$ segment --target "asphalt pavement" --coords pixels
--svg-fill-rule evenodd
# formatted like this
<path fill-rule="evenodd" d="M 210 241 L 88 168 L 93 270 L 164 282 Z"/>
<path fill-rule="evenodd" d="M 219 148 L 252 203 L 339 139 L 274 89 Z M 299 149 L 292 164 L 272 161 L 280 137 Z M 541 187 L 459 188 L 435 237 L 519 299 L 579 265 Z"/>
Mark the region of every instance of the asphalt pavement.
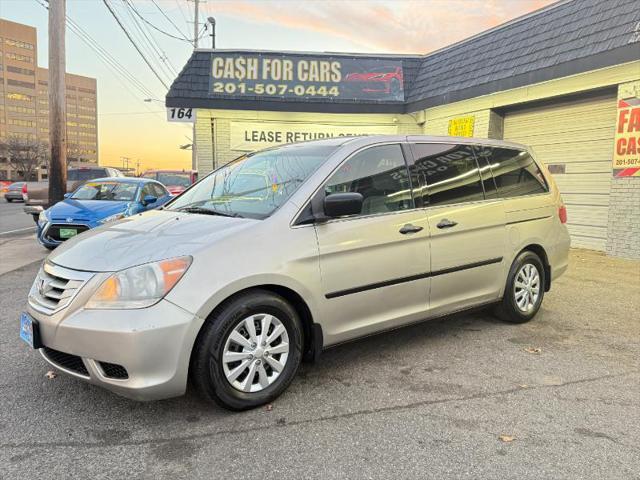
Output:
<path fill-rule="evenodd" d="M 4 198 L 0 198 L 0 238 L 10 235 L 24 234 L 31 231 L 35 231 L 35 224 L 31 215 L 24 214 L 24 203 L 20 202 L 7 202 Z"/>
<path fill-rule="evenodd" d="M 593 252 L 573 251 L 569 272 L 555 283 L 538 316 L 526 325 L 506 325 L 484 312 L 468 313 L 407 328 L 327 350 L 316 364 L 305 364 L 288 391 L 271 406 L 234 414 L 203 402 L 191 391 L 184 397 L 148 403 L 130 401 L 62 374 L 50 380 L 46 363 L 18 339 L 18 317 L 39 262 L 35 262 L 0 276 L 0 478 L 144 478 L 361 479 L 429 478 L 438 479 L 541 479 L 554 478 L 617 479 L 640 478 L 640 335 L 638 287 L 640 280 L 640 262 L 612 259 Z"/>

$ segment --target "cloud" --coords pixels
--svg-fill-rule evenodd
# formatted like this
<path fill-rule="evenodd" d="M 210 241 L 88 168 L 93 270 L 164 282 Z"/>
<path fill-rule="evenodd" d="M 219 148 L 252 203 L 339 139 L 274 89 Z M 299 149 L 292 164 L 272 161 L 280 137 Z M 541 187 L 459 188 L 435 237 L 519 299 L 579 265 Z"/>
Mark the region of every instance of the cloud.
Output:
<path fill-rule="evenodd" d="M 283 28 L 315 32 L 347 40 L 361 47 L 362 51 L 401 53 L 426 53 L 451 44 L 552 3 L 556 0 L 462 0 L 330 1 L 248 1 L 244 0 L 228 1 L 205 2 L 205 8 L 212 14 L 221 14 L 261 24 L 272 24 Z"/>

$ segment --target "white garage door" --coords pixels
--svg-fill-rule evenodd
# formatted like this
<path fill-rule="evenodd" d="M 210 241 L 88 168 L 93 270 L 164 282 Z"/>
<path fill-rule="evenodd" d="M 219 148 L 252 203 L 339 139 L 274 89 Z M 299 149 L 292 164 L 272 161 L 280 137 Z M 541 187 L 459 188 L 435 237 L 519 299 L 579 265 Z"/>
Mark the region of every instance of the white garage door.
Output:
<path fill-rule="evenodd" d="M 540 107 L 507 112 L 504 118 L 504 139 L 532 146 L 537 157 L 549 166 L 560 189 L 568 211 L 568 227 L 572 240 L 572 246 L 600 250 L 605 250 L 607 231 L 607 222 L 616 112 L 616 97 L 613 93 L 581 100 L 560 101 Z"/>

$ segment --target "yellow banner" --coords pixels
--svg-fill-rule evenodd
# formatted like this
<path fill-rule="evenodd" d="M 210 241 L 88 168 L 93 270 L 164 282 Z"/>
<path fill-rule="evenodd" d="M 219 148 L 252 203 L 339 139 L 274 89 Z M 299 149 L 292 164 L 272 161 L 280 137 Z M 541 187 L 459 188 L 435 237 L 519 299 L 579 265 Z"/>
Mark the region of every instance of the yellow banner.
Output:
<path fill-rule="evenodd" d="M 475 117 L 473 116 L 468 116 L 464 117 L 461 117 L 450 119 L 448 125 L 448 135 L 452 136 L 467 137 L 473 137 Z"/>
<path fill-rule="evenodd" d="M 288 122 L 250 122 L 239 121 L 230 123 L 230 149 L 237 151 L 253 151 L 282 144 L 344 136 L 357 136 L 379 134 L 397 135 L 397 125 L 357 125 L 302 123 Z"/>

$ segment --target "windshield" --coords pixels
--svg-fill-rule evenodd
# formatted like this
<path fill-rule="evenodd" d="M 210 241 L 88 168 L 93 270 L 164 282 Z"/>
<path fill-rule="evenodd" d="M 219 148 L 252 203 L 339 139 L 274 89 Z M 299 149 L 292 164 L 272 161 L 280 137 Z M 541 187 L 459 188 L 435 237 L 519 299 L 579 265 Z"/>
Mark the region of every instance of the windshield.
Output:
<path fill-rule="evenodd" d="M 200 213 L 207 213 L 205 209 L 213 213 L 261 219 L 267 217 L 287 200 L 297 189 L 328 157 L 338 147 L 334 145 L 320 145 L 299 144 L 284 146 L 244 156 L 222 167 L 208 176 L 184 193 L 168 206 L 169 210 L 191 209 Z"/>
<path fill-rule="evenodd" d="M 95 200 L 118 201 L 132 201 L 135 199 L 138 186 L 133 183 L 103 182 L 89 182 L 77 189 L 70 198 L 77 200 Z"/>
<path fill-rule="evenodd" d="M 156 173 L 147 175 L 147 177 L 151 177 L 158 181 L 166 186 L 182 186 L 186 188 L 191 185 L 191 181 L 189 173 L 167 173 L 160 172 Z"/>

